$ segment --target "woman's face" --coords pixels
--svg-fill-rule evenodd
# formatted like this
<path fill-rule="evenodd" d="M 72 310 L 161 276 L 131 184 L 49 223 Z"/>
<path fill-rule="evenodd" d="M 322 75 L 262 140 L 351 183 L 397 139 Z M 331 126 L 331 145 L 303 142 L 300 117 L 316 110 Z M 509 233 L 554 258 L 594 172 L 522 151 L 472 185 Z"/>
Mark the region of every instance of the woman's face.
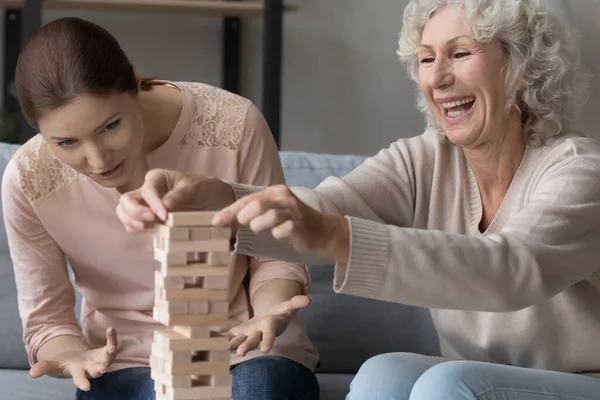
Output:
<path fill-rule="evenodd" d="M 121 94 L 93 95 L 89 94 L 81 95 L 63 106 L 43 114 L 39 121 L 40 132 L 59 159 L 80 173 L 89 177 L 96 182 L 106 187 L 117 188 L 130 182 L 132 176 L 139 163 L 142 152 L 144 137 L 144 125 L 136 96 L 128 93 Z"/>
<path fill-rule="evenodd" d="M 419 86 L 427 101 L 430 109 L 439 126 L 443 129 L 451 142 L 462 147 L 474 146 L 484 141 L 491 139 L 490 132 L 497 128 L 506 116 L 504 110 L 506 102 L 504 66 L 504 54 L 497 40 L 481 46 L 473 40 L 471 31 L 460 8 L 456 6 L 447 6 L 436 11 L 424 27 L 418 52 L 419 65 L 418 72 Z"/>

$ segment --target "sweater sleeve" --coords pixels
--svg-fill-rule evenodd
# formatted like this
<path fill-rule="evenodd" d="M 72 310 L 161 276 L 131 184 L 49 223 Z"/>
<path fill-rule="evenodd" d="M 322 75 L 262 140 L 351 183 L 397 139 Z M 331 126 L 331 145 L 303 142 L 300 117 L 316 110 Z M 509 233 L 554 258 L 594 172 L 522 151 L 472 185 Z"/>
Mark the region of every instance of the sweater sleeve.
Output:
<path fill-rule="evenodd" d="M 21 191 L 19 173 L 12 159 L 7 165 L 2 181 L 2 197 L 3 215 L 12 262 L 14 270 L 18 296 L 18 306 L 22 323 L 25 348 L 31 365 L 37 362 L 36 354 L 41 346 L 52 338 L 63 335 L 71 335 L 80 337 L 85 340 L 76 319 L 74 310 L 75 304 L 75 296 L 73 286 L 69 279 L 67 266 L 64 254 L 43 226 L 31 204 Z"/>
<path fill-rule="evenodd" d="M 352 227 L 351 254 L 347 265 L 336 264 L 334 287 L 337 292 L 426 307 L 493 312 L 508 312 L 522 309 L 547 300 L 577 282 L 591 278 L 597 272 L 600 253 L 600 168 L 580 159 L 573 159 L 549 169 L 531 190 L 527 203 L 519 211 L 508 217 L 502 230 L 494 234 L 475 236 L 448 233 L 432 230 L 409 229 L 376 223 L 353 217 L 348 218 Z"/>
<path fill-rule="evenodd" d="M 246 184 L 262 186 L 268 186 L 285 182 L 283 170 L 276 145 L 266 121 L 256 106 L 251 105 L 246 119 L 245 131 L 241 142 L 238 160 L 239 170 L 239 181 Z M 299 282 L 306 292 L 310 283 L 307 267 L 303 265 L 259 257 L 249 257 L 249 267 L 250 271 L 249 294 L 251 299 L 257 289 L 265 283 L 274 279 L 285 279 Z"/>

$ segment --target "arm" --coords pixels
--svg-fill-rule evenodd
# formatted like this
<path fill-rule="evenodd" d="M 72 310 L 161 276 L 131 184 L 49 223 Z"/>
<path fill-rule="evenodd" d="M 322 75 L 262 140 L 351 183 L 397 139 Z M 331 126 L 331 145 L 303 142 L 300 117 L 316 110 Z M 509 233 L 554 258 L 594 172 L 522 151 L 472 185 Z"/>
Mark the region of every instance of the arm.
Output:
<path fill-rule="evenodd" d="M 600 167 L 578 160 L 560 163 L 545 174 L 537 184 L 524 208 L 509 218 L 501 232 L 482 236 L 471 236 L 428 230 L 406 229 L 349 217 L 352 235 L 349 264 L 336 264 L 334 288 L 337 292 L 426 307 L 494 312 L 508 312 L 525 308 L 545 301 L 576 283 L 589 278 L 597 272 L 600 253 Z"/>
<path fill-rule="evenodd" d="M 18 304 L 23 327 L 23 335 L 27 353 L 31 365 L 47 357 L 52 358 L 61 351 L 58 345 L 68 341 L 71 345 L 81 346 L 85 341 L 74 312 L 75 296 L 69 277 L 64 254 L 45 229 L 29 202 L 21 191 L 19 173 L 14 160 L 7 165 L 2 182 L 2 194 L 3 214 L 18 293 Z M 59 336 L 63 338 L 58 341 L 52 341 Z"/>
<path fill-rule="evenodd" d="M 333 229 L 340 228 L 340 232 L 346 235 L 350 235 L 347 224 L 334 216 L 350 216 L 371 221 L 405 227 L 412 225 L 415 205 L 414 200 L 414 177 L 416 166 L 414 160 L 419 158 L 424 165 L 433 160 L 432 147 L 428 145 L 426 137 L 418 137 L 407 140 L 400 140 L 367 160 L 353 171 L 342 178 L 334 177 L 326 178 L 317 188 L 291 187 L 292 192 L 301 201 L 310 207 L 325 214 L 328 218 L 327 225 Z M 327 264 L 336 260 L 311 253 L 300 253 L 287 241 L 276 241 L 268 230 L 257 235 L 247 227 L 242 227 L 237 232 L 235 248 L 237 252 L 254 256 L 262 256 L 294 262 L 313 264 Z M 263 191 L 266 187 L 231 183 L 237 200 L 249 195 Z M 420 157 L 415 157 L 414 153 L 419 153 Z"/>
<path fill-rule="evenodd" d="M 285 178 L 276 146 L 266 122 L 256 107 L 251 105 L 246 121 L 245 132 L 240 146 L 239 159 L 239 181 L 246 184 L 268 186 L 285 182 Z M 309 283 L 308 272 L 305 266 L 276 260 L 252 257 L 248 257 L 250 273 L 250 299 L 255 315 L 261 315 L 274 305 L 288 300 L 297 295 L 304 294 Z"/>

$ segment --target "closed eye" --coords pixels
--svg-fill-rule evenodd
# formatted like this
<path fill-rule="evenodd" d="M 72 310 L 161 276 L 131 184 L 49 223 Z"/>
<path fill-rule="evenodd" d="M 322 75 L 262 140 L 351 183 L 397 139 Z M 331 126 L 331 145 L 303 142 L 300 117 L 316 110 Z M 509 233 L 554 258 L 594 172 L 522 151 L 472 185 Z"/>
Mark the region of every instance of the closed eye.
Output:
<path fill-rule="evenodd" d="M 106 131 L 111 131 L 116 129 L 120 124 L 120 119 L 118 119 L 106 125 L 104 129 Z"/>

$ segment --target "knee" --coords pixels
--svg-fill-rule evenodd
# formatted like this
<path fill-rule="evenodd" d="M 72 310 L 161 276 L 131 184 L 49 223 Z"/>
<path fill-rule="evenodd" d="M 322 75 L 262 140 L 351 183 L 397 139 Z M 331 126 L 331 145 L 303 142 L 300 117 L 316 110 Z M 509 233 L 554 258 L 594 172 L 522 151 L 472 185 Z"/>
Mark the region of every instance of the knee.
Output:
<path fill-rule="evenodd" d="M 318 399 L 319 393 L 319 387 L 316 377 L 313 372 L 304 366 L 291 360 L 280 357 L 258 357 L 243 362 L 232 369 L 233 384 L 232 386 L 233 398 L 243 400 L 266 399 L 278 399 L 282 398 L 291 399 Z"/>
<path fill-rule="evenodd" d="M 444 400 L 448 399 L 475 400 L 476 396 L 473 392 L 471 383 L 478 375 L 479 368 L 476 363 L 468 361 L 449 361 L 435 366 L 424 372 L 416 382 L 410 396 L 410 400 Z"/>
<path fill-rule="evenodd" d="M 375 356 L 367 360 L 360 368 L 350 385 L 350 389 L 347 400 L 369 399 L 374 400 L 404 400 L 408 399 L 413 386 L 416 381 L 423 372 L 429 367 L 430 361 L 427 357 L 415 354 L 407 353 L 389 353 Z"/>

